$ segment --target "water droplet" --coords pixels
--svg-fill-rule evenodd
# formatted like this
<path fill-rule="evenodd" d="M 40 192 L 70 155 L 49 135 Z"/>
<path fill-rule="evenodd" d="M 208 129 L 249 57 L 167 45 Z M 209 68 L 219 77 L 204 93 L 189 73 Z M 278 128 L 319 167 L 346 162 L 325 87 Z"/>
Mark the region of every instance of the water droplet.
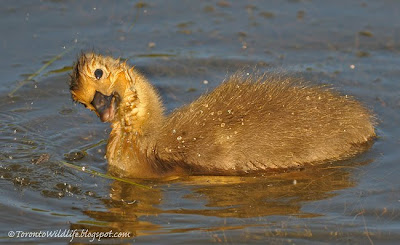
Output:
<path fill-rule="evenodd" d="M 85 167 L 83 165 L 82 170 L 83 171 L 85 171 Z"/>
<path fill-rule="evenodd" d="M 355 65 L 353 64 L 351 64 L 350 67 L 351 69 L 355 69 Z"/>
<path fill-rule="evenodd" d="M 154 42 L 149 42 L 148 44 L 148 48 L 154 48 L 156 45 L 156 43 Z"/>
<path fill-rule="evenodd" d="M 176 132 L 175 128 L 174 130 L 173 128 L 172 133 L 175 134 Z"/>
<path fill-rule="evenodd" d="M 179 136 L 177 138 L 178 141 L 182 140 L 182 138 L 183 137 Z"/>
<path fill-rule="evenodd" d="M 231 114 L 232 112 L 232 110 L 228 110 L 228 113 Z"/>
<path fill-rule="evenodd" d="M 220 127 L 221 125 L 221 127 L 225 127 L 225 123 L 221 123 Z"/>
<path fill-rule="evenodd" d="M 197 156 L 200 157 L 202 155 L 199 153 L 197 153 Z"/>
<path fill-rule="evenodd" d="M 196 141 L 198 139 L 195 137 L 194 136 L 193 141 Z"/>
<path fill-rule="evenodd" d="M 206 79 L 205 81 L 204 79 L 203 84 L 205 84 L 205 85 L 209 83 Z"/>
<path fill-rule="evenodd" d="M 296 185 L 297 184 L 297 180 L 293 180 L 293 184 Z"/>

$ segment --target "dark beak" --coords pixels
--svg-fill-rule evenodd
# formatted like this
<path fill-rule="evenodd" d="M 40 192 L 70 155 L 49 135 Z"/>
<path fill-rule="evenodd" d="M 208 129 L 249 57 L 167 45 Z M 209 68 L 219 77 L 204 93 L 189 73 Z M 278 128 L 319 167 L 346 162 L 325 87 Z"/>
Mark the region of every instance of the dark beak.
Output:
<path fill-rule="evenodd" d="M 115 92 L 108 96 L 105 95 L 97 91 L 96 92 L 93 99 L 91 103 L 96 110 L 96 111 L 102 122 L 109 122 L 113 120 L 117 111 L 120 100 L 119 94 Z"/>

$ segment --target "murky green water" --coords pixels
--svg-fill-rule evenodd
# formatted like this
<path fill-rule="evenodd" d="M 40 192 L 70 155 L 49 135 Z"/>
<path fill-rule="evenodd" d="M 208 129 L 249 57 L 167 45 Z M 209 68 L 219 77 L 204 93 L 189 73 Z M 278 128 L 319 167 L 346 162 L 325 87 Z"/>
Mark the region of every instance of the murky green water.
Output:
<path fill-rule="evenodd" d="M 112 1 L 4 1 L 1 8 L 0 107 L 0 243 L 67 244 L 70 238 L 9 238 L 9 231 L 52 231 L 62 229 L 97 231 L 130 232 L 132 237 L 125 239 L 102 239 L 103 243 L 182 244 L 227 243 L 231 244 L 254 243 L 297 244 L 329 243 L 358 244 L 394 244 L 400 240 L 400 166 L 399 161 L 400 129 L 400 71 L 400 4 L 396 1 L 337 1 L 333 2 L 301 1 L 146 1 L 142 2 Z M 108 137 L 109 129 L 94 114 L 71 102 L 68 87 L 68 71 L 80 50 L 93 50 L 126 58 L 147 76 L 159 90 L 169 111 L 192 100 L 216 86 L 229 74 L 238 69 L 286 72 L 318 82 L 329 83 L 343 92 L 354 95 L 375 112 L 379 121 L 378 129 L 379 138 L 370 151 L 352 160 L 296 172 L 274 173 L 264 177 L 194 177 L 162 182 L 142 182 L 148 189 L 96 176 L 64 166 L 60 161 L 67 160 L 73 164 L 104 173 L 106 168 L 104 139 Z M 34 75 L 47 62 L 65 50 L 66 54 Z M 26 83 L 11 96 L 6 96 L 21 83 Z M 89 244 L 90 237 L 73 240 Z"/>

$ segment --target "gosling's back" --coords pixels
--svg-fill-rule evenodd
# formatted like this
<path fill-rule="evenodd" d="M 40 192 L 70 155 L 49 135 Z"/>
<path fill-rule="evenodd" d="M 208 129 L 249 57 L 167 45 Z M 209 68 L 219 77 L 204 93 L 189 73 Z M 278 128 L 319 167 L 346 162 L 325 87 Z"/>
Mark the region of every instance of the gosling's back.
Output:
<path fill-rule="evenodd" d="M 235 75 L 222 84 L 212 92 L 201 97 L 192 103 L 175 111 L 168 117 L 157 142 L 156 149 L 158 160 L 166 163 L 181 164 L 190 168 L 193 174 L 227 174 L 238 173 L 275 168 L 286 168 L 337 160 L 347 158 L 363 151 L 375 135 L 373 117 L 360 103 L 349 97 L 340 95 L 328 88 L 309 85 L 298 79 L 266 76 L 256 77 Z"/>

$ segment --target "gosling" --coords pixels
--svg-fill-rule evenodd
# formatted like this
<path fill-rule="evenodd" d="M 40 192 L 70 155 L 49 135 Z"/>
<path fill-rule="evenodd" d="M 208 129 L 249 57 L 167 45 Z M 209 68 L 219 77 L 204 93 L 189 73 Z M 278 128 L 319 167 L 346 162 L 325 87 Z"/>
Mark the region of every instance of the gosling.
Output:
<path fill-rule="evenodd" d="M 336 92 L 323 86 L 311 85 L 299 79 L 273 75 L 249 76 L 241 74 L 233 75 L 213 91 L 200 97 L 195 101 L 178 109 L 166 117 L 160 97 L 153 86 L 136 69 L 117 59 L 92 53 L 80 55 L 71 74 L 70 89 L 73 100 L 80 103 L 97 114 L 101 121 L 111 123 L 111 131 L 107 146 L 108 169 L 110 173 L 121 177 L 140 178 L 159 178 L 171 176 L 194 175 L 240 175 L 265 172 L 274 169 L 286 169 L 318 164 L 349 158 L 364 151 L 370 147 L 375 137 L 374 118 L 369 111 L 353 98 L 340 95 Z"/>

